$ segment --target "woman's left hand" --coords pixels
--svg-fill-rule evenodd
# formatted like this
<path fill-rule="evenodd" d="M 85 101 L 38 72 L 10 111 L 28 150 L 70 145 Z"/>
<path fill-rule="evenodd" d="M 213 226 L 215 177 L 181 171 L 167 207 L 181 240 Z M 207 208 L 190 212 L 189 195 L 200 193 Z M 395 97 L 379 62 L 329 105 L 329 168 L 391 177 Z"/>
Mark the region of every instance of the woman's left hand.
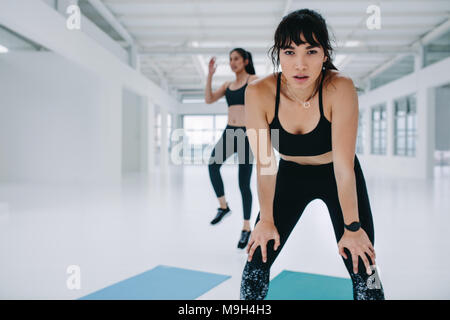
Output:
<path fill-rule="evenodd" d="M 358 273 L 358 256 L 360 256 L 365 265 L 367 270 L 366 272 L 370 275 L 372 271 L 370 267 L 370 263 L 365 254 L 366 253 L 371 259 L 374 266 L 375 264 L 375 251 L 369 238 L 364 230 L 361 227 L 359 230 L 354 232 L 347 230 L 345 230 L 343 235 L 338 243 L 339 253 L 342 256 L 346 259 L 348 258 L 344 251 L 344 248 L 347 248 L 350 252 L 352 256 L 354 273 Z"/>

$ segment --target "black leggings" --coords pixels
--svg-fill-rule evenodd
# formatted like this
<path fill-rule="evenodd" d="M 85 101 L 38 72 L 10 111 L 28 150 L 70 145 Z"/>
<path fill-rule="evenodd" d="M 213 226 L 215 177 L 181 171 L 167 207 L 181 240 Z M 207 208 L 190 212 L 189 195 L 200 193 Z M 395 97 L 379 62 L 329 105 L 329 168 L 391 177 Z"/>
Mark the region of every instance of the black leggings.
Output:
<path fill-rule="evenodd" d="M 270 240 L 267 245 L 267 262 L 263 264 L 260 245 L 255 251 L 251 261 L 247 262 L 243 271 L 240 293 L 241 299 L 256 300 L 264 299 L 268 291 L 270 271 L 271 266 L 280 252 L 308 203 L 315 199 L 320 199 L 324 201 L 328 209 L 337 243 L 344 233 L 344 224 L 343 215 L 340 204 L 334 172 L 333 163 L 318 165 L 303 165 L 290 161 L 280 159 L 277 173 L 273 207 L 273 216 L 275 225 L 280 236 L 280 247 L 275 251 L 273 250 L 274 240 Z M 380 280 L 376 286 L 372 280 L 379 274 L 374 269 L 367 285 L 369 276 L 360 256 L 358 263 L 358 273 L 354 274 L 353 269 L 352 257 L 349 250 L 345 248 L 347 259 L 342 258 L 351 278 L 353 286 L 353 299 L 358 300 L 384 300 L 384 292 Z M 371 210 L 365 180 L 358 159 L 355 154 L 354 166 L 357 194 L 358 211 L 362 229 L 366 232 L 373 246 L 374 244 L 374 229 Z M 370 264 L 373 264 L 370 257 L 366 255 Z M 255 225 L 261 218 L 259 213 Z"/>
<path fill-rule="evenodd" d="M 227 125 L 221 137 L 215 146 L 211 153 L 208 166 L 210 178 L 215 192 L 218 198 L 224 196 L 224 187 L 222 178 L 220 173 L 220 169 L 225 160 L 235 153 L 238 152 L 239 169 L 238 176 L 240 192 L 241 192 L 243 205 L 244 220 L 249 220 L 251 215 L 252 201 L 252 195 L 250 183 L 253 165 L 253 155 L 248 140 L 245 127 Z"/>

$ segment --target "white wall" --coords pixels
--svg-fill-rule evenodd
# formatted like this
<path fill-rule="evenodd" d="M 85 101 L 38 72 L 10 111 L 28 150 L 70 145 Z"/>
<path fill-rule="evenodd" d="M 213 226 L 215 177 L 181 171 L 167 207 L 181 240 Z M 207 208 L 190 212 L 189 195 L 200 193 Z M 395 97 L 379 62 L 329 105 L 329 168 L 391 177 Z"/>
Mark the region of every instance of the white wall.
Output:
<path fill-rule="evenodd" d="M 107 34 L 80 12 L 81 14 L 80 22 L 80 26 L 81 30 L 95 40 L 98 44 L 102 45 L 105 49 L 112 53 L 125 64 L 128 64 L 130 60 L 128 51 L 123 48 L 115 41 L 111 38 Z M 69 17 L 69 14 L 67 12 L 67 8 L 71 5 L 77 4 L 79 0 L 60 0 L 56 1 L 53 0 L 49 1 L 42 1 L 55 10 L 56 10 L 65 18 Z"/>
<path fill-rule="evenodd" d="M 450 57 L 385 85 L 358 97 L 360 109 L 365 110 L 363 119 L 364 123 L 364 154 L 357 154 L 364 164 L 365 174 L 370 175 L 387 175 L 397 177 L 424 178 L 433 178 L 435 139 L 435 87 L 445 84 L 450 82 L 450 74 L 443 70 L 450 70 Z M 415 93 L 417 101 L 417 128 L 416 157 L 397 156 L 393 154 L 393 132 L 394 118 L 393 102 L 395 99 Z M 386 155 L 370 155 L 371 121 L 370 107 L 383 102 L 387 102 L 387 124 L 388 130 Z"/>
<path fill-rule="evenodd" d="M 41 45 L 78 66 L 94 77 L 99 77 L 99 90 L 94 92 L 100 96 L 95 98 L 101 101 L 99 107 L 93 111 L 97 117 L 104 117 L 107 108 L 106 118 L 99 125 L 102 129 L 98 137 L 109 142 L 100 146 L 105 153 L 94 158 L 97 164 L 103 158 L 108 158 L 111 164 L 101 169 L 111 174 L 96 173 L 106 179 L 116 181 L 121 174 L 121 142 L 122 88 L 126 88 L 141 95 L 147 104 L 146 114 L 148 127 L 147 164 L 149 172 L 155 172 L 154 137 L 154 112 L 156 103 L 166 111 L 176 112 L 178 102 L 166 92 L 120 59 L 82 30 L 69 30 L 66 26 L 66 18 L 43 1 L 19 0 L 1 0 L 0 5 L 0 23 L 19 34 Z M 80 87 L 85 88 L 85 83 L 77 83 Z M 114 139 L 113 143 L 108 141 L 112 135 Z M 46 97 L 42 96 L 38 98 L 44 101 Z M 85 82 L 85 79 L 77 78 L 81 82 Z M 57 101 L 52 95 L 50 100 Z M 69 81 L 65 75 L 61 78 Z M 114 153 L 115 159 L 109 158 Z M 38 88 L 45 84 L 37 84 Z M 77 86 L 75 79 L 73 85 Z M 45 70 L 43 65 L 40 70 Z M 88 119 L 96 122 L 96 118 L 95 119 Z M 27 93 L 23 89 L 22 94 Z M 88 99 L 89 95 L 83 98 Z"/>
<path fill-rule="evenodd" d="M 143 98 L 129 90 L 125 89 L 123 91 L 122 118 L 122 173 L 135 172 L 146 172 L 148 168 L 147 163 L 148 132 L 147 121 L 147 106 Z"/>
<path fill-rule="evenodd" d="M 212 104 L 200 103 L 194 103 L 180 104 L 178 109 L 178 113 L 181 114 L 215 114 L 213 115 L 222 114 L 227 115 L 227 109 L 228 107 L 226 103 L 218 102 L 216 102 Z"/>
<path fill-rule="evenodd" d="M 16 53 L 0 54 L 0 152 L 1 156 L 0 167 L 0 180 L 5 181 L 56 182 L 70 181 L 83 182 L 119 182 L 121 178 L 121 111 L 122 91 L 119 83 L 110 80 L 102 79 L 93 73 L 51 52 L 28 52 Z"/>
<path fill-rule="evenodd" d="M 149 103 L 158 104 L 163 108 L 176 112 L 178 102 L 162 89 L 131 67 L 121 61 L 112 53 L 107 50 L 95 40 L 81 30 L 69 30 L 66 26 L 66 18 L 42 1 L 20 0 L 1 0 L 0 5 L 0 23 L 19 34 L 78 64 L 107 79 L 116 79 L 124 86 L 140 94 L 148 97 Z"/>

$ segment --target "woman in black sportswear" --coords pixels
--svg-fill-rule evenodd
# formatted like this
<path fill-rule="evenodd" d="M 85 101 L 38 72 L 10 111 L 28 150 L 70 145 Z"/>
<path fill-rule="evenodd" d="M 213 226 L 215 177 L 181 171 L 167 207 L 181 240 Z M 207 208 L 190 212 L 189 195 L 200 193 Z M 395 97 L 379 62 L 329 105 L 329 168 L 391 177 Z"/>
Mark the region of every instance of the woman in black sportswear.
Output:
<path fill-rule="evenodd" d="M 255 81 L 246 89 L 246 122 L 247 134 L 253 152 L 256 157 L 257 179 L 260 210 L 248 246 L 248 260 L 243 271 L 240 291 L 241 299 L 264 299 L 268 291 L 270 268 L 283 247 L 308 203 L 315 199 L 322 199 L 328 208 L 340 254 L 349 273 L 353 284 L 353 298 L 359 300 L 384 299 L 384 292 L 375 266 L 374 229 L 371 210 L 364 177 L 355 149 L 358 121 L 358 97 L 351 79 L 340 74 L 331 61 L 332 50 L 325 21 L 320 14 L 311 10 L 303 9 L 292 12 L 283 18 L 276 30 L 273 45 L 270 51 L 275 68 L 281 65 L 282 71 Z M 277 169 L 272 146 L 280 152 L 280 158 Z"/>
<path fill-rule="evenodd" d="M 212 77 L 216 69 L 214 56 L 209 63 L 209 70 L 205 93 L 205 102 L 209 104 L 216 101 L 225 95 L 228 105 L 228 118 L 227 125 L 221 137 L 212 151 L 209 161 L 208 169 L 212 185 L 219 202 L 219 207 L 216 215 L 210 224 L 215 224 L 221 221 L 223 217 L 231 212 L 225 197 L 223 180 L 220 173 L 220 169 L 225 160 L 235 153 L 238 153 L 239 168 L 238 173 L 239 186 L 242 197 L 244 221 L 240 239 L 238 243 L 238 248 L 243 249 L 246 247 L 251 233 L 250 224 L 250 219 L 252 204 L 252 195 L 250 185 L 251 176 L 253 165 L 253 156 L 245 133 L 244 118 L 245 113 L 244 104 L 245 90 L 249 82 L 256 79 L 251 53 L 241 48 L 235 48 L 230 53 L 230 67 L 236 76 L 236 80 L 232 82 L 226 82 L 219 88 L 213 92 L 211 87 Z"/>

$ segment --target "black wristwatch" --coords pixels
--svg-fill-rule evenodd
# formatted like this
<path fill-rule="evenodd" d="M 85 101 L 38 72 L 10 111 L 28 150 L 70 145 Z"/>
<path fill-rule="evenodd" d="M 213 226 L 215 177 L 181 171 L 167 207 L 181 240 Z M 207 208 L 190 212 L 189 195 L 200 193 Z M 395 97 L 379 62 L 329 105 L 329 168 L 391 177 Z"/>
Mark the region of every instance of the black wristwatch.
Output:
<path fill-rule="evenodd" d="M 353 231 L 354 232 L 359 230 L 361 226 L 361 223 L 359 221 L 355 221 L 353 222 L 349 225 L 347 225 L 344 223 L 345 228 L 350 231 Z"/>

